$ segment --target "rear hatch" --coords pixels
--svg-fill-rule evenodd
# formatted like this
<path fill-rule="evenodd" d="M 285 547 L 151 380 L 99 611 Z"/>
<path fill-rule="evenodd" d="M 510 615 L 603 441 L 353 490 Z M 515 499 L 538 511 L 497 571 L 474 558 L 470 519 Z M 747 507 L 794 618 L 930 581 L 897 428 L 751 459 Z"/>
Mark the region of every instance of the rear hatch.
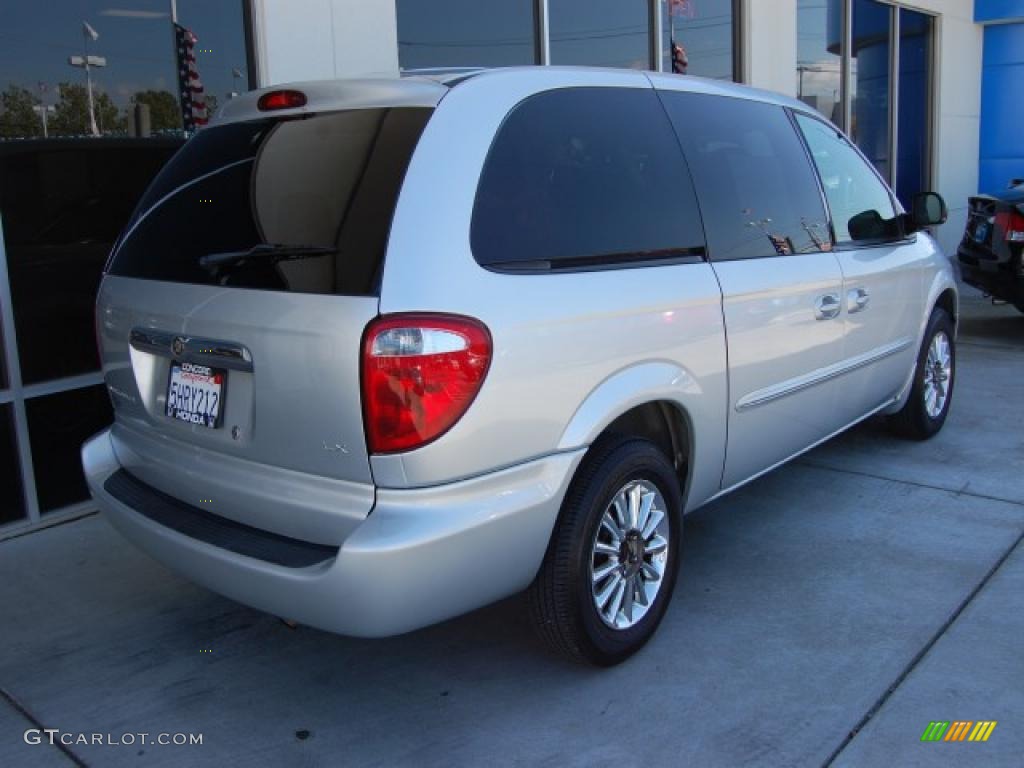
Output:
<path fill-rule="evenodd" d="M 968 215 L 964 236 L 959 249 L 960 259 L 968 263 L 977 264 L 981 261 L 995 262 L 1007 266 L 1012 257 L 1015 248 L 1019 249 L 1024 237 L 1021 223 L 1024 219 L 1024 188 L 1017 187 L 1010 190 L 1000 197 L 981 195 L 970 197 L 968 201 Z"/>
<path fill-rule="evenodd" d="M 424 106 L 392 106 L 253 119 L 206 129 L 188 141 L 154 181 L 115 248 L 98 299 L 97 330 L 106 378 L 115 407 L 114 446 L 124 467 L 159 490 L 228 517 L 286 535 L 335 544 L 373 508 L 373 487 L 362 424 L 360 386 L 360 339 L 365 326 L 378 313 L 378 287 L 393 210 L 410 157 L 432 109 Z"/>

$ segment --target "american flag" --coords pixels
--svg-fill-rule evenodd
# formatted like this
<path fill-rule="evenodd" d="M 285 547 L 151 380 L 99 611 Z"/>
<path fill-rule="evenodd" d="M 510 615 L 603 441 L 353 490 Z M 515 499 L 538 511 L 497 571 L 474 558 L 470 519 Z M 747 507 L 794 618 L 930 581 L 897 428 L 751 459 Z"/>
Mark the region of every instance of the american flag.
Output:
<path fill-rule="evenodd" d="M 669 6 L 669 12 L 670 16 L 677 17 L 694 18 L 696 14 L 695 0 L 668 0 Z"/>
<path fill-rule="evenodd" d="M 184 130 L 192 131 L 207 124 L 208 118 L 203 87 L 199 77 L 194 51 L 198 39 L 192 31 L 178 24 L 174 24 L 176 42 L 180 99 Z"/>

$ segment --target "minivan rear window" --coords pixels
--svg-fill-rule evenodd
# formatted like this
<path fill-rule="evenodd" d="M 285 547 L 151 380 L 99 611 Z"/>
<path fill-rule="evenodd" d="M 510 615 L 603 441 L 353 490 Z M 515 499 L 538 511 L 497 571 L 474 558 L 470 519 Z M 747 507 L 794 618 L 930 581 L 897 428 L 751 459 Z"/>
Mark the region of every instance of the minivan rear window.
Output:
<path fill-rule="evenodd" d="M 432 111 L 428 108 L 356 109 L 308 117 L 255 120 L 206 129 L 187 142 L 159 174 L 143 198 L 115 248 L 107 271 L 114 275 L 164 281 L 325 294 L 370 295 L 375 293 L 397 197 L 414 148 Z"/>

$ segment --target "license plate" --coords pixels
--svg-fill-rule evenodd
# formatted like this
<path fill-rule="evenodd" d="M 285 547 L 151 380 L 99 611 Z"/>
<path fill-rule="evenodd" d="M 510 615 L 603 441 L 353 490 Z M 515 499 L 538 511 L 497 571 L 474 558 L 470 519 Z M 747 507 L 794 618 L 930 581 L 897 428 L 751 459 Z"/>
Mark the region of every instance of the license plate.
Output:
<path fill-rule="evenodd" d="M 223 409 L 223 391 L 226 374 L 224 370 L 187 362 L 172 361 L 170 371 L 165 412 L 168 417 L 210 428 L 217 428 L 220 424 L 220 415 Z"/>

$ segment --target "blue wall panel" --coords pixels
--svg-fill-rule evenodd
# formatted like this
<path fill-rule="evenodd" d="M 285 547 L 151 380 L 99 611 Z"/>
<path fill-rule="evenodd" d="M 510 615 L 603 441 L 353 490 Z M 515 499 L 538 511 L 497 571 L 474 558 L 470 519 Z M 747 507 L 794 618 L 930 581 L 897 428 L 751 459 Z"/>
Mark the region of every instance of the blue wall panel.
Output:
<path fill-rule="evenodd" d="M 1024 19 L 1024 0 L 975 0 L 974 13 L 974 20 L 979 23 L 1017 19 Z"/>
<path fill-rule="evenodd" d="M 1010 177 L 1024 177 L 1024 22 L 986 26 L 984 41 L 980 143 L 979 191 L 990 193 L 1005 189 Z M 976 15 L 981 4 L 979 0 Z"/>

